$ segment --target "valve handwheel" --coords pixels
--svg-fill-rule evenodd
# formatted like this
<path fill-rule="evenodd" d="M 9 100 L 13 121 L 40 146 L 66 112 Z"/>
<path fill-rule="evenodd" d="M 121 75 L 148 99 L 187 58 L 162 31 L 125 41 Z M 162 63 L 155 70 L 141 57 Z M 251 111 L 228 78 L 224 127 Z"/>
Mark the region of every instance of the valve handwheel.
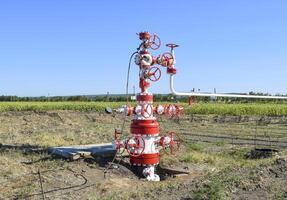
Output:
<path fill-rule="evenodd" d="M 180 46 L 176 44 L 168 43 L 170 44 L 166 44 L 166 46 L 172 49 Z"/>
<path fill-rule="evenodd" d="M 125 146 L 123 145 L 122 144 L 120 140 L 118 139 L 115 140 L 116 150 L 118 154 L 123 154 L 124 150 L 125 150 Z"/>
<path fill-rule="evenodd" d="M 173 55 L 169 52 L 167 52 L 163 54 L 162 57 L 162 62 L 166 62 L 166 66 L 170 67 L 171 66 L 174 64 L 174 59 Z"/>
<path fill-rule="evenodd" d="M 177 110 L 175 105 L 171 104 L 167 105 L 164 107 L 164 113 L 166 116 L 171 118 L 172 117 L 176 115 Z"/>
<path fill-rule="evenodd" d="M 154 82 L 158 81 L 160 79 L 161 75 L 161 70 L 157 67 L 151 67 L 148 71 L 148 79 Z"/>
<path fill-rule="evenodd" d="M 183 111 L 183 107 L 178 105 L 175 105 L 176 111 L 176 116 L 179 117 L 182 115 Z"/>
<path fill-rule="evenodd" d="M 170 150 L 171 154 L 174 154 L 174 151 L 178 151 L 180 147 L 180 145 L 182 141 L 178 135 L 178 134 L 173 133 L 175 132 L 170 132 L 170 134 L 169 135 L 171 139 L 170 144 Z"/>
<path fill-rule="evenodd" d="M 137 157 L 141 155 L 142 155 L 143 152 L 145 148 L 145 142 L 143 138 L 144 137 L 138 136 L 131 136 L 126 142 L 126 146 L 127 152 L 128 152 L 130 156 Z"/>
<path fill-rule="evenodd" d="M 173 133 L 175 132 L 170 132 L 168 137 L 170 138 L 170 141 L 167 147 L 164 142 L 162 142 L 162 146 L 165 153 L 174 155 L 174 152 L 178 151 L 180 147 L 180 145 L 182 141 L 178 135 L 178 134 Z M 168 153 L 167 148 L 169 148 L 169 152 Z"/>
<path fill-rule="evenodd" d="M 145 118 L 150 118 L 152 115 L 153 110 L 151 104 L 146 104 L 148 105 L 143 105 L 141 111 L 141 115 Z"/>
<path fill-rule="evenodd" d="M 155 34 L 151 36 L 150 37 L 148 41 L 149 46 L 151 49 L 156 50 L 160 47 L 161 43 L 160 38 Z"/>

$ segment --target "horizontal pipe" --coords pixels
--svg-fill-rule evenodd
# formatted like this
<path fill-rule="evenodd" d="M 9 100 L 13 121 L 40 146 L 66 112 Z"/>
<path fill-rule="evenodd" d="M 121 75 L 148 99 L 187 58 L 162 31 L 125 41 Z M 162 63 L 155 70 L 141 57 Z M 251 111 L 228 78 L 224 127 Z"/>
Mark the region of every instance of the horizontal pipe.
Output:
<path fill-rule="evenodd" d="M 248 95 L 227 94 L 213 93 L 199 93 L 195 92 L 185 93 L 175 91 L 174 86 L 173 74 L 171 74 L 170 77 L 170 89 L 172 94 L 179 96 L 190 96 L 207 97 L 221 97 L 238 98 L 247 98 L 264 99 L 283 99 L 287 100 L 287 97 L 279 96 L 272 96 Z"/>

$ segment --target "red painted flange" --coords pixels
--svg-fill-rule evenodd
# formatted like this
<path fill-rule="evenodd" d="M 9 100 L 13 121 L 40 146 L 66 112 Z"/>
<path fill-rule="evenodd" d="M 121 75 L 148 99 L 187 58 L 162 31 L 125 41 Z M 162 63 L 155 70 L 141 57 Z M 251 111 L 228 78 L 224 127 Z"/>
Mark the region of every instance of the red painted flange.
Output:
<path fill-rule="evenodd" d="M 143 154 L 137 157 L 131 156 L 130 157 L 130 163 L 134 165 L 142 165 L 140 166 L 147 165 L 155 165 L 159 164 L 160 158 L 160 154 L 158 153 L 153 153 L 151 154 Z"/>
<path fill-rule="evenodd" d="M 153 120 L 133 120 L 131 126 L 131 133 L 134 134 L 141 134 L 139 135 L 151 134 L 149 135 L 159 134 L 159 123 L 157 121 Z"/>
<path fill-rule="evenodd" d="M 140 95 L 142 94 L 138 95 L 137 94 L 136 99 L 138 101 L 153 101 L 153 95 Z"/>
<path fill-rule="evenodd" d="M 150 38 L 150 34 L 147 32 L 140 32 L 139 35 L 139 39 L 142 40 L 146 40 Z"/>
<path fill-rule="evenodd" d="M 176 68 L 171 67 L 167 67 L 167 73 L 170 74 L 176 74 L 177 71 Z"/>

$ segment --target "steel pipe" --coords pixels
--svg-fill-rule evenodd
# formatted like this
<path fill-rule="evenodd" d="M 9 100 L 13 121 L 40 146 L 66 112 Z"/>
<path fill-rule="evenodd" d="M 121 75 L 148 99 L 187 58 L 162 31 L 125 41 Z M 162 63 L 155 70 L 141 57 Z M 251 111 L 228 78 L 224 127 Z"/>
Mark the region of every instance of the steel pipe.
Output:
<path fill-rule="evenodd" d="M 267 96 L 253 95 L 229 94 L 211 93 L 202 93 L 192 92 L 188 93 L 178 92 L 174 89 L 174 82 L 173 78 L 174 74 L 171 74 L 170 77 L 170 90 L 172 94 L 179 96 L 189 96 L 214 97 L 221 97 L 238 98 L 247 98 L 264 99 L 283 99 L 287 100 L 287 97 L 279 96 Z"/>

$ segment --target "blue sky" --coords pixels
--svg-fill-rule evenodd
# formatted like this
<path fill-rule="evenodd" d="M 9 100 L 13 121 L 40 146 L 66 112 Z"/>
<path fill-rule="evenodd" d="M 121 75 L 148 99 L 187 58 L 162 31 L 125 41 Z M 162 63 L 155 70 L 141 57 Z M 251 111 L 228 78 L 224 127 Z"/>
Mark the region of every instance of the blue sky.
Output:
<path fill-rule="evenodd" d="M 158 34 L 164 44 L 171 42 L 181 45 L 176 51 L 178 73 L 175 78 L 175 85 L 178 91 L 188 91 L 193 88 L 199 88 L 203 91 L 212 91 L 216 87 L 218 92 L 244 92 L 253 91 L 275 93 L 287 93 L 287 0 L 200 0 L 128 1 L 107 0 L 103 1 L 87 0 L 7 0 L 0 2 L 0 94 L 25 96 L 93 94 L 112 93 L 124 93 L 128 59 L 139 43 L 136 33 L 144 30 Z M 152 85 L 150 91 L 158 93 L 169 93 L 168 78 L 164 70 L 160 81 Z M 137 66 L 132 66 L 130 86 L 138 86 L 137 79 Z M 159 50 L 152 52 L 156 55 L 163 53 L 169 49 L 163 46 Z"/>

